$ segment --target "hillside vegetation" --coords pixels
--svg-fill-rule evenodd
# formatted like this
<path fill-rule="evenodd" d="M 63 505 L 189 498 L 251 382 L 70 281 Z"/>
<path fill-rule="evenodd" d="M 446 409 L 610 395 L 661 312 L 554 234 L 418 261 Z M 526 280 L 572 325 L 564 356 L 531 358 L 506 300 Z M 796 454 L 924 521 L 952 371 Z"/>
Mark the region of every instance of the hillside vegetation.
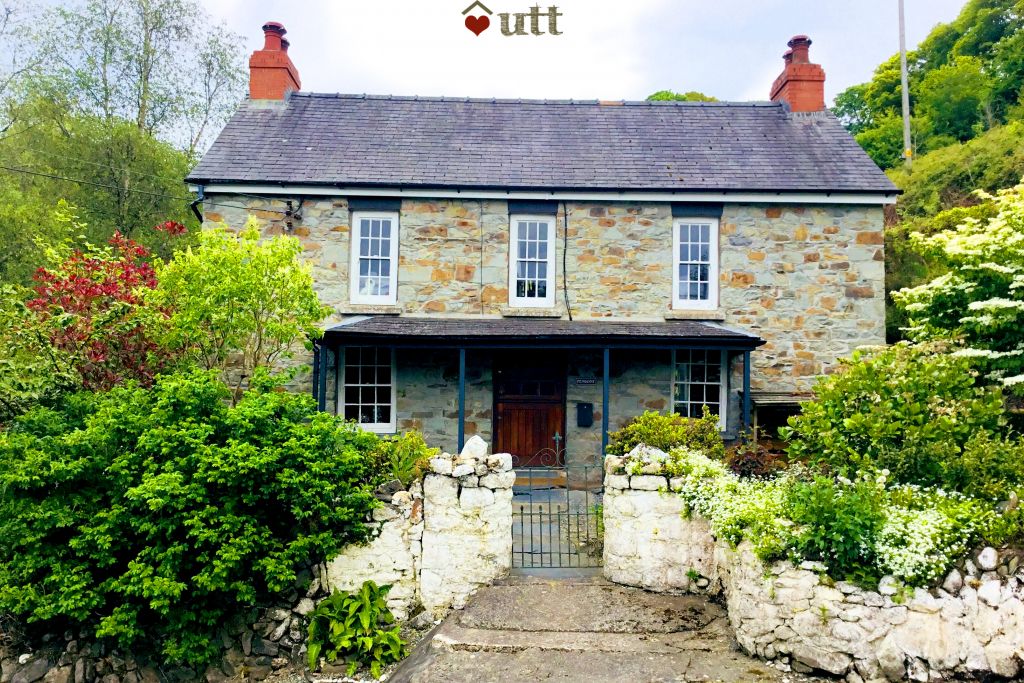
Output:
<path fill-rule="evenodd" d="M 976 195 L 975 190 L 994 191 L 1016 186 L 1024 175 L 1024 103 L 1021 98 L 1024 82 L 1024 0 L 969 0 L 954 21 L 936 26 L 921 44 L 907 55 L 911 104 L 913 163 L 909 169 L 902 164 L 901 88 L 898 53 L 879 65 L 870 81 L 848 88 L 837 96 L 833 110 L 872 158 L 887 172 L 903 193 L 887 221 L 887 290 L 891 292 L 921 283 L 942 272 L 943 267 L 909 244 L 909 235 L 917 231 L 929 234 L 955 226 L 970 217 L 985 219 L 995 214 L 991 202 Z M 906 321 L 902 313 L 890 305 L 888 313 L 888 335 L 891 341 L 901 338 Z"/>

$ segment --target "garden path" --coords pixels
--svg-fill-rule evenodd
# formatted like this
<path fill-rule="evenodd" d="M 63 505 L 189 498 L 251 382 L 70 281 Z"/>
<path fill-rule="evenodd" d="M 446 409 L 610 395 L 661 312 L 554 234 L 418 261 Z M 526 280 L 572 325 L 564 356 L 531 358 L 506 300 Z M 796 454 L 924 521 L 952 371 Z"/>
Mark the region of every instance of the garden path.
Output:
<path fill-rule="evenodd" d="M 612 584 L 596 576 L 554 579 L 532 576 L 516 576 L 479 591 L 464 610 L 453 612 L 390 677 L 393 683 L 476 683 L 522 681 L 552 681 L 602 683 L 673 681 L 720 681 L 724 683 L 805 682 L 817 680 L 779 671 L 742 654 L 735 646 L 724 609 L 701 597 L 660 595 Z"/>

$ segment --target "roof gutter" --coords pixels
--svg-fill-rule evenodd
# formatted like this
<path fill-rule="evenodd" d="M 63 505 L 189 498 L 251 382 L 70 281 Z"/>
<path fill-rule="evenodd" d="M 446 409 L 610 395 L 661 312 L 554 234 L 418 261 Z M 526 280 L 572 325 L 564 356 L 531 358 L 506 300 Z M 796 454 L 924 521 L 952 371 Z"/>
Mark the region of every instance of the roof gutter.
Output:
<path fill-rule="evenodd" d="M 275 196 L 283 195 L 436 198 L 441 199 L 499 199 L 565 201 L 672 202 L 703 202 L 876 205 L 894 204 L 900 191 L 894 188 L 892 192 L 878 191 L 802 191 L 783 190 L 773 191 L 624 191 L 568 190 L 540 190 L 460 189 L 420 187 L 305 184 L 277 184 L 237 182 L 190 185 L 190 189 L 203 186 L 207 195 L 222 194 L 241 194 Z"/>

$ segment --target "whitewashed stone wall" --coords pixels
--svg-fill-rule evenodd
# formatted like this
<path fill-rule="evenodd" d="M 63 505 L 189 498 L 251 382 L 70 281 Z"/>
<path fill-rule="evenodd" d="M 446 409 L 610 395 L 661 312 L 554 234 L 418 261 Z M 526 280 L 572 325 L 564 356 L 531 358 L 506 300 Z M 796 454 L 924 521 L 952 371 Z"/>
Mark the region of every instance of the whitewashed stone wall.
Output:
<path fill-rule="evenodd" d="M 658 592 L 719 592 L 722 584 L 716 580 L 715 539 L 706 520 L 684 519 L 682 503 L 678 496 L 668 493 L 670 482 L 663 476 L 649 476 L 608 475 L 605 482 L 604 508 L 605 530 L 604 557 L 604 574 L 610 581 Z"/>
<path fill-rule="evenodd" d="M 515 478 L 510 454 L 487 454 L 487 444 L 477 436 L 468 441 L 461 455 L 442 454 L 431 461 L 431 471 L 422 482 L 395 494 L 391 502 L 374 510 L 372 521 L 376 526 L 374 538 L 368 544 L 350 547 L 328 563 L 326 572 L 329 588 L 348 591 L 357 589 L 367 580 L 390 585 L 389 606 L 399 620 L 406 618 L 417 603 L 438 618 L 450 608 L 462 608 L 475 590 L 508 573 L 511 563 L 512 539 L 512 488 Z"/>
<path fill-rule="evenodd" d="M 987 680 L 993 676 L 1014 679 L 1024 673 L 1024 572 L 1018 554 L 987 548 L 951 572 L 940 589 L 901 591 L 895 581 L 883 579 L 878 590 L 865 590 L 851 584 L 831 581 L 817 563 L 777 562 L 768 568 L 755 557 L 748 542 L 734 548 L 712 537 L 706 519 L 684 519 L 684 503 L 670 492 L 680 484 L 660 475 L 611 475 L 606 476 L 605 521 L 605 577 L 616 582 L 662 592 L 723 593 L 738 644 L 748 653 L 803 672 L 819 671 L 843 677 L 851 683 L 903 681 Z"/>
<path fill-rule="evenodd" d="M 358 590 L 366 580 L 372 580 L 379 585 L 387 584 L 392 586 L 388 596 L 389 609 L 402 621 L 408 617 L 410 608 L 418 601 L 418 582 L 424 525 L 423 516 L 423 487 L 421 482 L 415 482 L 408 490 L 395 493 L 391 502 L 372 510 L 373 540 L 367 544 L 349 546 L 339 555 L 327 564 L 326 576 L 329 589 L 349 592 Z"/>

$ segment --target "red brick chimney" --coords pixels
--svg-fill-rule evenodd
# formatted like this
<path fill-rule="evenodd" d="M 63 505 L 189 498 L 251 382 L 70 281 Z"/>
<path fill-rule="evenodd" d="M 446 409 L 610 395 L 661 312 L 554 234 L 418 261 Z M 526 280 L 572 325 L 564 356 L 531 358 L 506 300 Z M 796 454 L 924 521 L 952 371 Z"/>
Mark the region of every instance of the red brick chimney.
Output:
<path fill-rule="evenodd" d="M 812 42 L 806 35 L 796 35 L 788 42 L 789 50 L 783 55 L 784 69 L 774 82 L 771 91 L 772 102 L 787 101 L 792 112 L 812 112 L 825 110 L 824 91 L 825 72 L 820 65 L 809 63 L 809 48 Z"/>
<path fill-rule="evenodd" d="M 268 22 L 262 26 L 265 37 L 265 44 L 262 49 L 255 51 L 250 58 L 250 98 L 254 100 L 283 100 L 289 92 L 301 90 L 301 84 L 298 72 L 287 53 L 289 42 L 283 37 L 287 31 L 279 22 Z"/>

